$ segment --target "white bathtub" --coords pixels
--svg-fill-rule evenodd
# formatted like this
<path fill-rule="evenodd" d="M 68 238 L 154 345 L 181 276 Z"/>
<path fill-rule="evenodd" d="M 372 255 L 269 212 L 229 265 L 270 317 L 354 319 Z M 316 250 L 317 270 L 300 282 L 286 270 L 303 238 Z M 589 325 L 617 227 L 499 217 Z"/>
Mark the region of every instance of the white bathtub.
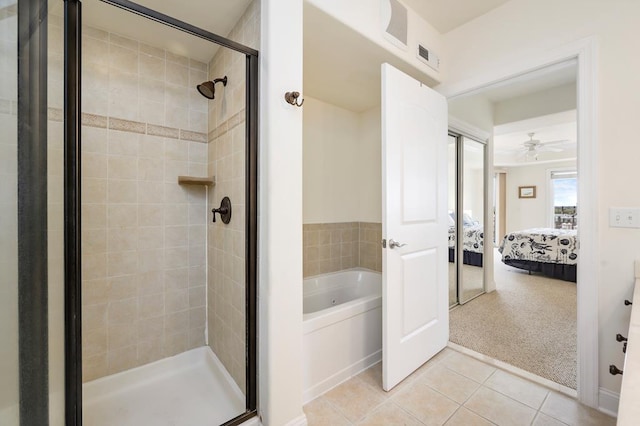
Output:
<path fill-rule="evenodd" d="M 320 395 L 345 380 L 379 361 L 381 357 L 382 336 L 381 299 L 381 274 L 363 269 L 352 269 L 305 279 L 303 283 L 303 398 L 305 403 Z"/>

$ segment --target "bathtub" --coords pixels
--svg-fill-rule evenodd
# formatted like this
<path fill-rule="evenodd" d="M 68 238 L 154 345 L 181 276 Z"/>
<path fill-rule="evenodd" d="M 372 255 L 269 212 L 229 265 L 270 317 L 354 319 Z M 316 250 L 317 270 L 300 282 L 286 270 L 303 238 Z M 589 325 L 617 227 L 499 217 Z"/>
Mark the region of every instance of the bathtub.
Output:
<path fill-rule="evenodd" d="M 303 398 L 306 403 L 359 372 L 380 361 L 382 344 L 381 291 L 381 274 L 365 269 L 350 269 L 344 271 L 307 278 L 303 282 Z"/>

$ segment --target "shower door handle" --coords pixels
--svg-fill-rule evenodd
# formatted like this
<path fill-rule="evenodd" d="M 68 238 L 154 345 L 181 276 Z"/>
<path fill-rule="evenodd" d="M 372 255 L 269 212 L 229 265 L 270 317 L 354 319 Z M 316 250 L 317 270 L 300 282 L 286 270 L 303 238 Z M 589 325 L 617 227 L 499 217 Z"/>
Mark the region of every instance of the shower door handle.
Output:
<path fill-rule="evenodd" d="M 405 243 L 400 243 L 391 239 L 389 241 L 389 245 L 390 249 L 398 248 L 408 245 Z"/>

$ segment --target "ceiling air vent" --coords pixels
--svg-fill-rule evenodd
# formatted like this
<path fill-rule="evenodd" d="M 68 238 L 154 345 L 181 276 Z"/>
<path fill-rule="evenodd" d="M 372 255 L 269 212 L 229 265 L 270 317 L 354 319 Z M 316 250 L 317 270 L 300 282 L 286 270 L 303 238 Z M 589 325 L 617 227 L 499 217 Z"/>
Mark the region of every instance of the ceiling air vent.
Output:
<path fill-rule="evenodd" d="M 417 57 L 423 62 L 429 66 L 437 71 L 439 70 L 440 61 L 438 57 L 431 51 L 430 51 L 425 47 L 419 44 L 418 43 L 418 48 Z"/>

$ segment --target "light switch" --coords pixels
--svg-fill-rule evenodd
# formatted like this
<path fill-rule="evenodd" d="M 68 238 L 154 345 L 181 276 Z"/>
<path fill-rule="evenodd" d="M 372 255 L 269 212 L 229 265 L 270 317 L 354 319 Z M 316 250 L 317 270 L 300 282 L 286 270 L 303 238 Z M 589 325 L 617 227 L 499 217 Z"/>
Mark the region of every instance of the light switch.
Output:
<path fill-rule="evenodd" d="M 609 211 L 610 227 L 630 228 L 640 228 L 640 209 L 628 208 L 610 208 Z"/>

